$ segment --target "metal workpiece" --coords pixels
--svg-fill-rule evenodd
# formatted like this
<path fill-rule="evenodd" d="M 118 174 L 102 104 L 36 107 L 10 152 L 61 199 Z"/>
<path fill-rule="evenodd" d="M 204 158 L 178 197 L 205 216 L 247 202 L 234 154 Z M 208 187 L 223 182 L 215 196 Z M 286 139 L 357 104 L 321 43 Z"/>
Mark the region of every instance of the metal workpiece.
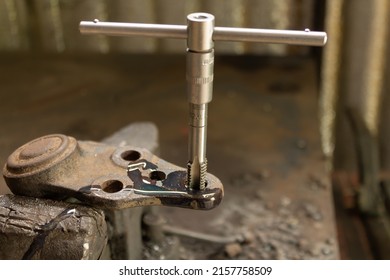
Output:
<path fill-rule="evenodd" d="M 213 175 L 207 173 L 207 180 L 210 186 L 204 191 L 194 192 L 186 186 L 186 170 L 169 163 L 159 158 L 145 149 L 129 146 L 119 147 L 88 141 L 78 141 L 72 137 L 57 134 L 40 137 L 22 146 L 10 155 L 3 172 L 6 183 L 14 194 L 39 198 L 64 199 L 71 197 L 75 198 L 86 204 L 103 209 L 118 209 L 154 205 L 172 206 L 195 209 L 210 209 L 216 207 L 221 201 L 223 194 L 223 188 L 221 182 Z"/>
<path fill-rule="evenodd" d="M 110 230 L 108 232 L 108 247 L 102 255 L 101 259 L 111 259 L 115 260 L 124 259 L 141 259 L 143 254 L 143 235 L 145 232 L 141 225 L 142 217 L 145 212 L 153 210 L 146 207 L 133 208 L 123 209 L 119 211 L 114 209 L 104 211 L 107 226 Z M 157 126 L 150 122 L 135 122 L 122 128 L 111 135 L 101 140 L 101 142 L 108 145 L 117 147 L 130 146 L 141 147 L 146 149 L 154 154 L 159 154 L 159 134 Z"/>

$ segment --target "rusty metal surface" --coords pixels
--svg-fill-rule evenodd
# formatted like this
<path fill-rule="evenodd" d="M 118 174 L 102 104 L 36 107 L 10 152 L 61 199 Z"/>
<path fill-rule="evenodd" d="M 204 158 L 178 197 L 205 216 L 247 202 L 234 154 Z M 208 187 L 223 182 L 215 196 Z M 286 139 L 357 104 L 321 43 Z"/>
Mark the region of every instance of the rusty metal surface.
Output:
<path fill-rule="evenodd" d="M 105 213 L 108 231 L 108 244 L 100 259 L 111 259 L 115 260 L 122 259 L 142 259 L 143 245 L 143 230 L 141 221 L 144 214 L 149 209 L 142 207 L 132 208 L 117 210 L 106 210 Z M 159 152 L 159 133 L 157 128 L 152 122 L 135 122 L 119 130 L 110 136 L 103 139 L 103 143 L 119 147 L 132 146 L 142 147 L 156 154 Z"/>
<path fill-rule="evenodd" d="M 70 197 L 74 197 L 89 205 L 104 209 L 117 209 L 156 205 L 173 206 L 186 208 L 207 210 L 216 207 L 221 202 L 223 195 L 223 188 L 221 182 L 214 175 L 206 174 L 207 188 L 199 191 L 189 189 L 186 184 L 187 173 L 184 169 L 169 163 L 159 158 L 145 149 L 130 146 L 118 147 L 90 141 L 77 141 L 72 137 L 59 134 L 52 134 L 35 139 L 15 150 L 9 157 L 3 171 L 4 177 L 13 194 L 42 198 L 63 199 Z"/>
<path fill-rule="evenodd" d="M 262 259 L 267 258 L 306 258 L 311 259 L 338 258 L 338 245 L 331 192 L 332 190 L 321 149 L 317 117 L 317 84 L 313 61 L 297 59 L 270 59 L 259 57 L 233 57 L 217 56 L 214 101 L 209 113 L 209 170 L 224 182 L 225 196 L 220 206 L 208 212 L 163 207 L 158 209 L 171 225 L 193 231 L 220 236 L 231 236 L 243 232 L 247 234 L 246 242 L 228 246 L 216 245 L 187 238 L 181 238 L 185 248 L 179 252 L 182 258 Z M 75 136 L 79 139 L 100 139 L 132 121 L 141 120 L 151 120 L 159 127 L 162 157 L 180 166 L 185 166 L 187 153 L 187 106 L 185 96 L 185 83 L 176 77 L 182 77 L 185 63 L 181 56 L 125 56 L 45 57 L 7 56 L 1 58 L 0 74 L 0 95 L 3 101 L 0 105 L 0 124 L 7 137 L 0 138 L 0 157 L 4 163 L 7 156 L 20 145 L 36 137 L 56 132 Z"/>
<path fill-rule="evenodd" d="M 106 244 L 107 240 L 107 231 L 105 217 L 102 211 L 81 205 L 44 199 L 39 199 L 20 196 L 8 195 L 1 195 L 0 200 L 0 259 L 76 259 L 99 259 Z"/>
<path fill-rule="evenodd" d="M 113 210 L 106 210 L 104 214 L 98 210 L 74 204 L 66 203 L 45 199 L 39 199 L 20 196 L 7 195 L 0 198 L 0 221 L 3 225 L 0 229 L 0 247 L 2 252 L 0 259 L 70 259 L 74 258 L 95 259 L 141 259 L 143 247 L 141 221 L 145 209 L 141 207 L 131 209 Z M 158 151 L 158 131 L 155 125 L 149 122 L 136 122 L 123 128 L 103 140 L 104 143 L 120 147 L 127 146 L 131 144 L 144 147 L 154 151 Z M 73 226 L 72 222 L 64 225 L 64 219 L 79 219 L 82 213 L 83 217 L 81 229 L 75 232 L 71 229 L 68 237 L 53 233 L 64 226 Z M 35 143 L 35 153 L 44 154 L 51 150 L 52 145 L 41 145 L 49 144 L 46 138 L 42 143 Z M 55 252 L 50 252 L 47 248 L 51 249 L 72 239 L 72 246 L 63 247 Z M 42 220 L 42 212 L 48 213 L 52 216 L 62 209 L 64 210 L 48 222 Z M 34 232 L 25 231 L 22 227 L 33 223 Z M 96 213 L 100 214 L 100 223 L 93 223 L 97 218 Z M 52 142 L 59 145 L 61 137 Z M 88 243 L 89 239 L 99 243 Z M 50 155 L 45 159 L 53 159 Z M 40 162 L 45 162 L 41 157 Z M 54 239 L 59 237 L 61 240 Z M 108 246 L 105 245 L 108 240 Z M 85 242 L 77 242 L 80 240 Z"/>

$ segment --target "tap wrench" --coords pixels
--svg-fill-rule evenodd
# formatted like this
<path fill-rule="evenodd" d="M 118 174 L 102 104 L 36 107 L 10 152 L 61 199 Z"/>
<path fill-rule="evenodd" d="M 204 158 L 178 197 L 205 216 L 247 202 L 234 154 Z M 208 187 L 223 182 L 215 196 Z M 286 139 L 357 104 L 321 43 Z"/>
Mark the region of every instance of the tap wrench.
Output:
<path fill-rule="evenodd" d="M 192 191 L 203 190 L 207 187 L 206 175 L 207 169 L 206 147 L 207 137 L 207 125 L 208 103 L 212 101 L 214 73 L 214 41 L 232 41 L 266 43 L 287 44 L 314 46 L 324 46 L 328 37 L 325 32 L 314 32 L 307 29 L 303 31 L 246 28 L 220 27 L 214 26 L 215 19 L 213 15 L 206 13 L 192 13 L 187 16 L 187 25 L 150 24 L 138 23 L 123 23 L 92 21 L 81 21 L 79 30 L 84 34 L 95 34 L 115 36 L 134 36 L 160 38 L 187 39 L 186 69 L 187 95 L 189 106 L 189 130 L 187 176 L 187 185 Z"/>

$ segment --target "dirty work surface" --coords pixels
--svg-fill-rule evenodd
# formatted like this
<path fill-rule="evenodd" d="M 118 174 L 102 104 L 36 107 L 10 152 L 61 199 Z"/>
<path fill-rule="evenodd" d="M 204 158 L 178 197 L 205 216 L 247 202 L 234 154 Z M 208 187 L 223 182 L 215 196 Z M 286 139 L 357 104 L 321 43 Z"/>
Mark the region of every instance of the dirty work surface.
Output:
<path fill-rule="evenodd" d="M 167 219 L 169 225 L 198 232 L 222 236 L 244 235 L 244 241 L 225 245 L 212 244 L 192 238 L 180 237 L 180 244 L 176 257 L 190 259 L 338 259 L 338 250 L 330 183 L 322 157 L 317 116 L 317 84 L 314 65 L 310 60 L 292 59 L 286 60 L 255 57 L 228 57 L 216 56 L 214 99 L 209 107 L 208 152 L 209 171 L 221 179 L 225 186 L 225 197 L 221 205 L 215 210 L 204 212 L 174 208 L 161 208 L 159 212 Z M 23 143 L 40 136 L 52 133 L 61 133 L 73 136 L 81 140 L 100 140 L 134 121 L 154 121 L 159 128 L 161 155 L 164 159 L 185 167 L 187 160 L 187 105 L 185 91 L 185 56 L 148 56 L 38 57 L 2 55 L 0 68 L 0 125 L 1 129 L 0 148 L 0 159 L 3 164 L 8 154 Z M 161 251 L 162 245 L 153 245 L 146 252 L 146 257 L 162 258 L 167 257 Z M 0 189 L 5 192 L 4 182 L 0 181 Z"/>

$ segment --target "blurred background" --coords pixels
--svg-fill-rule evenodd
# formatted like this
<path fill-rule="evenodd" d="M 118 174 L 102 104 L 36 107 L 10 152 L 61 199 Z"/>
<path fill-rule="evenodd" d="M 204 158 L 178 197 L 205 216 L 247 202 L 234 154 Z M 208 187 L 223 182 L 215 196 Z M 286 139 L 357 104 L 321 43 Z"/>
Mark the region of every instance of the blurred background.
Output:
<path fill-rule="evenodd" d="M 78 25 L 81 20 L 178 24 L 186 24 L 186 14 L 201 11 L 215 14 L 217 26 L 327 31 L 329 43 L 323 48 L 267 44 L 237 43 L 216 43 L 215 97 L 210 106 L 209 147 L 209 170 L 226 182 L 227 203 L 241 203 L 233 199 L 253 199 L 253 193 L 261 189 L 273 203 L 288 207 L 296 202 L 298 216 L 302 208 L 309 217 L 311 212 L 300 201 L 311 202 L 323 216 L 323 220 L 303 222 L 302 235 L 307 239 L 321 237 L 303 258 L 319 258 L 368 259 L 390 259 L 390 109 L 390 2 L 386 0 L 203 0 L 195 1 L 153 0 L 0 0 L 0 157 L 2 165 L 14 149 L 33 138 L 56 132 L 98 141 L 131 122 L 148 120 L 156 123 L 160 131 L 161 156 L 183 167 L 186 162 L 187 108 L 185 95 L 184 62 L 185 41 L 80 35 Z M 316 181 L 329 186 L 325 194 L 320 194 L 295 188 L 311 179 L 314 172 Z M 269 255 L 253 254 L 255 258 L 277 258 L 278 254 Z M 327 255 L 323 243 L 332 247 L 336 251 Z M 0 194 L 10 192 L 1 180 Z M 254 218 L 249 225 L 240 220 L 247 227 L 259 222 Z M 237 185 L 247 185 L 249 189 L 237 189 Z M 331 239 L 321 236 L 321 231 L 326 232 Z M 317 245 L 322 248 L 319 253 L 314 249 Z"/>

